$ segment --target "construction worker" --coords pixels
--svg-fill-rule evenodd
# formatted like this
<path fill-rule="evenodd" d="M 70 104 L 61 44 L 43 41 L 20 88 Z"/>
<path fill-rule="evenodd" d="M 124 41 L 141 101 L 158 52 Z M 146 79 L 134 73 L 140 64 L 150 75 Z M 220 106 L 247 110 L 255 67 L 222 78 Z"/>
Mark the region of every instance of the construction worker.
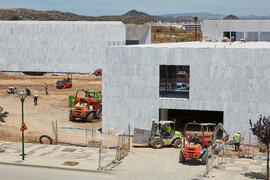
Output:
<path fill-rule="evenodd" d="M 240 131 L 238 131 L 238 132 L 234 134 L 233 138 L 235 145 L 235 151 L 239 151 L 240 145 L 240 139 L 241 135 L 240 137 Z"/>
<path fill-rule="evenodd" d="M 48 84 L 46 82 L 44 86 L 46 95 L 48 95 Z"/>
<path fill-rule="evenodd" d="M 170 123 L 167 123 L 166 126 L 166 135 L 169 136 L 171 135 L 171 128 Z"/>
<path fill-rule="evenodd" d="M 35 91 L 33 97 L 34 95 L 34 105 L 37 105 L 38 97 L 38 93 L 39 92 Z"/>

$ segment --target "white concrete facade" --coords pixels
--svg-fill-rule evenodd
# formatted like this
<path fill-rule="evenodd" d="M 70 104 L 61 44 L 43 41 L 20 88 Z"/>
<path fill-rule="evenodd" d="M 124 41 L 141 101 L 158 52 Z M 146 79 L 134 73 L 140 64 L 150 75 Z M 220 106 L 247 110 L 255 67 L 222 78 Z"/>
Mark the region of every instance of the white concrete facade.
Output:
<path fill-rule="evenodd" d="M 0 71 L 25 71 L 48 72 L 70 72 L 91 73 L 95 70 L 101 68 L 105 58 L 106 47 L 124 45 L 126 39 L 125 35 L 126 31 L 125 26 L 122 22 L 109 22 L 71 21 L 0 21 Z"/>
<path fill-rule="evenodd" d="M 221 41 L 225 32 L 236 32 L 236 40 L 239 41 L 240 39 L 244 39 L 248 41 L 270 41 L 270 20 L 204 20 L 203 23 L 202 28 L 203 36 L 207 36 L 208 37 L 213 41 Z"/>
<path fill-rule="evenodd" d="M 128 123 L 131 123 L 131 133 L 134 127 L 141 128 L 150 128 L 152 119 L 159 120 L 159 109 L 203 110 L 204 111 L 224 111 L 224 125 L 229 132 L 231 134 L 239 130 L 247 136 L 249 133 L 249 119 L 257 120 L 260 114 L 266 115 L 270 114 L 270 43 L 249 43 L 241 44 L 236 42 L 231 45 L 228 43 L 210 43 L 194 42 L 192 43 L 182 43 L 132 46 L 128 47 L 113 47 L 108 49 L 106 63 L 104 64 L 103 79 L 103 130 L 105 133 L 109 127 L 115 128 L 119 133 L 127 132 Z M 190 89 L 189 100 L 173 98 L 159 98 L 159 69 L 160 65 L 190 65 Z"/>

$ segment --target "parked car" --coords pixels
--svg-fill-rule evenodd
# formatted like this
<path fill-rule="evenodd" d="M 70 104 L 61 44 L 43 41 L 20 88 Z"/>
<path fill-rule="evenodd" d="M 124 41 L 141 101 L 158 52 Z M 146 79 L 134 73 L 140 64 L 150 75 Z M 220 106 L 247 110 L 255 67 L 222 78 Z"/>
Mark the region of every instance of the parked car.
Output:
<path fill-rule="evenodd" d="M 189 87 L 183 83 L 179 82 L 177 84 L 176 82 L 176 87 L 175 91 L 179 92 L 189 90 Z"/>
<path fill-rule="evenodd" d="M 92 73 L 96 76 L 102 76 L 102 69 L 98 69 L 94 71 L 96 72 Z"/>

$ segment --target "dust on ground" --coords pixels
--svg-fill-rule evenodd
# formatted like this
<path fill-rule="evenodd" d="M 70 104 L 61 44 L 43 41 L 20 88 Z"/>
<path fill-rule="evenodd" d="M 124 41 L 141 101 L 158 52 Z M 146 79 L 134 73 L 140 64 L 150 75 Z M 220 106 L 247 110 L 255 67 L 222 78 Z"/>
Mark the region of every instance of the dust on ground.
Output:
<path fill-rule="evenodd" d="M 98 129 L 102 127 L 102 120 L 97 120 L 93 123 L 79 122 L 73 122 L 69 121 L 69 112 L 68 99 L 70 95 L 75 94 L 77 89 L 81 89 L 102 90 L 102 78 L 93 76 L 88 74 L 73 74 L 72 80 L 73 84 L 72 88 L 66 89 L 58 89 L 55 87 L 56 81 L 65 77 L 65 75 L 55 76 L 48 75 L 40 76 L 16 75 L 7 75 L 0 72 L 0 104 L 9 114 L 4 125 L 0 125 L 0 140 L 5 141 L 21 141 L 21 133 L 20 129 L 21 125 L 21 102 L 18 96 L 13 94 L 6 94 L 5 92 L 8 87 L 13 86 L 17 86 L 21 89 L 30 88 L 32 93 L 37 90 L 39 95 L 38 101 L 38 105 L 34 106 L 33 98 L 31 95 L 25 99 L 24 106 L 24 120 L 28 129 L 25 132 L 25 140 L 28 142 L 38 142 L 41 135 L 46 135 L 53 136 L 52 129 L 52 121 L 57 121 L 58 125 L 65 127 L 95 129 L 94 135 L 87 134 L 90 138 L 86 139 L 91 141 L 91 136 L 96 141 L 102 140 L 105 145 L 115 145 L 117 142 L 117 137 L 115 136 L 99 133 Z M 84 132 L 61 130 L 59 133 L 59 140 L 68 143 L 82 143 L 84 136 L 85 138 Z M 45 95 L 44 85 L 45 81 L 48 85 L 49 94 Z"/>

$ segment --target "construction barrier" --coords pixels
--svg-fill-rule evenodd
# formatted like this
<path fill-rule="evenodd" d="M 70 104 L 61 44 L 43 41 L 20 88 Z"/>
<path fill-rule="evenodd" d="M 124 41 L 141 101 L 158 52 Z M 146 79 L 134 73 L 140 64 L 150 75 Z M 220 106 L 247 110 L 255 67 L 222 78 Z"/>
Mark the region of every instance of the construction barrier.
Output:
<path fill-rule="evenodd" d="M 59 122 L 57 121 L 52 121 L 52 136 L 54 143 L 54 144 L 63 143 L 73 144 L 87 146 L 92 143 L 88 143 L 90 142 L 94 142 L 98 141 L 96 137 L 97 131 L 96 126 L 94 123 L 90 124 L 83 124 L 81 125 L 85 127 L 71 127 L 59 124 Z"/>
<path fill-rule="evenodd" d="M 131 139 L 130 130 L 130 123 L 128 126 L 128 135 L 122 134 L 124 135 L 119 135 L 118 140 L 117 150 L 116 152 L 115 161 L 119 161 L 123 159 L 130 151 L 130 137 Z"/>

